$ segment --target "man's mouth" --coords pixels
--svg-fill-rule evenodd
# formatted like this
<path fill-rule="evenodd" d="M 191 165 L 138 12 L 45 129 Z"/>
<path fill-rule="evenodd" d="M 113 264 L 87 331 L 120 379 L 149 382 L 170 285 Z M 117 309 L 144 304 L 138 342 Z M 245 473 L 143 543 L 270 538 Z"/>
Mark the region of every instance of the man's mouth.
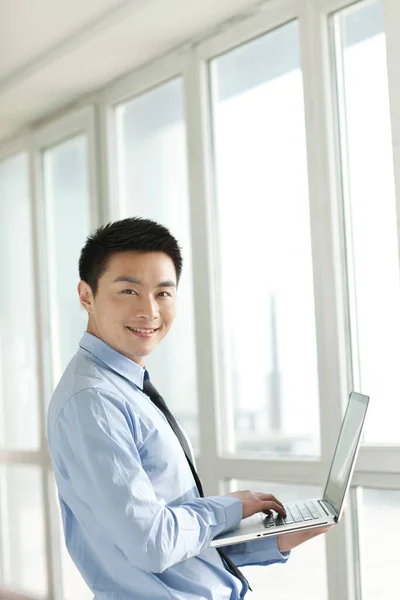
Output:
<path fill-rule="evenodd" d="M 145 338 L 149 338 L 153 336 L 158 330 L 159 328 L 153 329 L 155 328 L 149 329 L 151 328 L 138 328 L 128 327 L 127 325 L 127 329 L 133 334 L 139 337 Z"/>

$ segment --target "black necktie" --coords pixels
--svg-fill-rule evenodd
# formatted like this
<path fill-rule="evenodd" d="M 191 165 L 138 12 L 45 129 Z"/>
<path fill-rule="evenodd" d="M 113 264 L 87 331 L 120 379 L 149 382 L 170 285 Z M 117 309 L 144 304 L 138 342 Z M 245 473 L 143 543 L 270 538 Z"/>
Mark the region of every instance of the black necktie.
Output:
<path fill-rule="evenodd" d="M 159 409 L 163 413 L 179 441 L 183 450 L 197 487 L 199 493 L 202 498 L 204 494 L 201 482 L 190 458 L 190 450 L 187 441 L 174 417 L 168 408 L 164 400 L 150 381 L 150 379 L 146 378 L 147 372 L 146 373 L 143 385 L 143 391 L 148 395 L 150 399 Z M 221 548 L 216 548 L 223 562 L 226 569 L 231 571 L 236 577 L 247 582 L 250 590 L 252 590 L 247 580 L 238 568 L 232 561 L 223 551 Z"/>

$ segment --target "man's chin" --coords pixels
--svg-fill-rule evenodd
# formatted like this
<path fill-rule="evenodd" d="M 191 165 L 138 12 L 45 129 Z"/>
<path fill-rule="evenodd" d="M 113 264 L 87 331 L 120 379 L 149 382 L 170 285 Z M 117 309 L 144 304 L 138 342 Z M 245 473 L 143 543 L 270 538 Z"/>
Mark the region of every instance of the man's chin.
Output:
<path fill-rule="evenodd" d="M 140 344 L 139 348 L 138 345 L 126 347 L 127 352 L 123 354 L 129 355 L 130 358 L 136 362 L 140 359 L 144 359 L 150 355 L 155 348 L 159 345 L 153 342 L 146 344 Z"/>

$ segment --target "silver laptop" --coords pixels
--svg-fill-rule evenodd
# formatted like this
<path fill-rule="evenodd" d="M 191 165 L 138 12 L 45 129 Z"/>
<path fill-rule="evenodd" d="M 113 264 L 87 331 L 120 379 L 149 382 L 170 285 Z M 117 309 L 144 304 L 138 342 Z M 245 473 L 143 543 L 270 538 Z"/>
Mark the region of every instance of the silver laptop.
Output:
<path fill-rule="evenodd" d="M 210 547 L 219 547 L 249 540 L 303 530 L 324 527 L 338 523 L 342 516 L 346 498 L 351 481 L 359 449 L 364 422 L 369 401 L 369 397 L 355 392 L 351 392 L 332 461 L 324 493 L 322 499 L 312 499 L 291 504 L 285 505 L 286 517 L 282 518 L 275 513 L 267 516 L 262 512 L 242 520 L 238 527 L 228 532 L 223 532 L 211 542 Z"/>

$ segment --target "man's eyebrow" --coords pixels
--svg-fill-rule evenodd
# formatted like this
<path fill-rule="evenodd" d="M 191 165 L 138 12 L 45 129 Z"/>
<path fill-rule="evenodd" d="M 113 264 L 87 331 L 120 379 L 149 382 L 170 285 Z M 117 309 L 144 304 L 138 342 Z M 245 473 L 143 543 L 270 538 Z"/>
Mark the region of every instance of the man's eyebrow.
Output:
<path fill-rule="evenodd" d="M 130 276 L 122 275 L 116 278 L 112 283 L 123 282 L 131 283 L 137 285 L 141 285 L 142 282 L 136 278 Z M 176 287 L 176 283 L 174 281 L 170 280 L 165 280 L 167 281 L 160 282 L 157 287 Z"/>
<path fill-rule="evenodd" d="M 159 287 L 176 287 L 176 283 L 174 281 L 170 280 L 165 280 L 167 281 L 160 282 L 158 286 Z"/>
<path fill-rule="evenodd" d="M 130 276 L 120 275 L 122 276 L 118 276 L 113 282 L 113 283 L 122 282 L 126 282 L 138 285 L 142 285 L 141 284 L 140 280 Z"/>

